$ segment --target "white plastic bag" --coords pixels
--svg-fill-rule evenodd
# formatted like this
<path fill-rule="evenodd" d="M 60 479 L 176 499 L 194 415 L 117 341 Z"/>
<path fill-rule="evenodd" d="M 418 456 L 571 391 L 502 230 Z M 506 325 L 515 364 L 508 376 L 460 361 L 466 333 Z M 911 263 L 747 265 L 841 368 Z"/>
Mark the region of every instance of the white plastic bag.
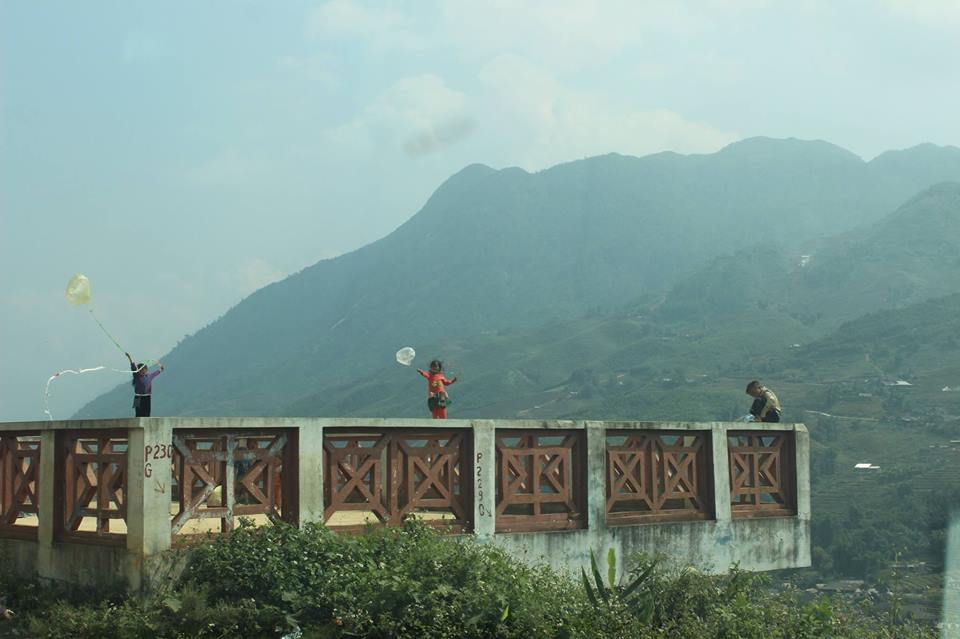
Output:
<path fill-rule="evenodd" d="M 406 366 L 410 366 L 415 359 L 416 353 L 412 347 L 405 347 L 396 352 L 396 361 L 402 365 Z"/>

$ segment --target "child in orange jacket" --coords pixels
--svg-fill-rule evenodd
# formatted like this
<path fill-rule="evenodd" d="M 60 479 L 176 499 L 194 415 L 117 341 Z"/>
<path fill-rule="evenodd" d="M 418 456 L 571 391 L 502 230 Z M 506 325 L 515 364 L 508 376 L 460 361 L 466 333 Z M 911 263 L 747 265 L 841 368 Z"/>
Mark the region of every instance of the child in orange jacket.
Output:
<path fill-rule="evenodd" d="M 430 364 L 430 368 L 429 372 L 421 369 L 417 369 L 418 373 L 428 380 L 428 406 L 431 412 L 433 419 L 447 419 L 447 407 L 449 403 L 449 398 L 445 387 L 455 383 L 457 379 L 455 376 L 452 380 L 446 379 L 443 373 L 443 366 L 441 360 L 432 360 Z"/>

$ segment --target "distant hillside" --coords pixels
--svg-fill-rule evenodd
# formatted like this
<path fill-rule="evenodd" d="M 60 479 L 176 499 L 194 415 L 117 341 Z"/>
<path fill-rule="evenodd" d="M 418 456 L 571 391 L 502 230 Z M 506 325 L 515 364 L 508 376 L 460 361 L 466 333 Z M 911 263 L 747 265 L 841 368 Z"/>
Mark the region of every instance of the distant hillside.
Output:
<path fill-rule="evenodd" d="M 868 163 L 827 142 L 757 139 L 742 141 L 712 155 L 684 156 L 667 153 L 640 158 L 611 155 L 566 164 L 532 175 L 516 168 L 497 171 L 479 165 L 466 168 L 442 185 L 417 215 L 384 239 L 349 254 L 322 262 L 253 294 L 214 323 L 186 339 L 164 358 L 169 370 L 158 384 L 154 413 L 188 415 L 275 414 L 295 405 L 308 406 L 318 390 L 348 386 L 374 372 L 401 345 L 430 343 L 490 331 L 531 329 L 551 319 L 581 317 L 594 310 L 615 308 L 642 295 L 665 289 L 717 256 L 769 239 L 788 247 L 872 221 L 933 181 L 928 154 L 960 156 L 960 150 L 936 148 L 895 154 Z M 129 413 L 128 384 L 83 407 L 78 416 L 105 416 Z"/>
<path fill-rule="evenodd" d="M 844 324 L 836 331 L 799 349 L 783 362 L 785 367 L 808 366 L 827 378 L 865 376 L 892 380 L 942 374 L 942 386 L 960 386 L 960 295 L 955 294 L 894 310 L 879 311 Z M 941 391 L 941 384 L 935 383 L 935 390 Z"/>
<path fill-rule="evenodd" d="M 717 258 L 676 284 L 656 311 L 662 319 L 673 321 L 702 321 L 714 324 L 738 318 L 749 312 L 774 309 L 806 323 L 826 322 L 823 329 L 874 310 L 901 306 L 960 291 L 960 183 L 941 183 L 917 194 L 891 214 L 876 222 L 836 236 L 820 239 L 799 250 L 773 244 L 747 248 L 732 255 Z"/>
<path fill-rule="evenodd" d="M 421 344 L 424 358 L 442 352 L 455 372 L 465 372 L 464 380 L 454 390 L 457 414 L 468 417 L 556 417 L 714 419 L 740 416 L 745 379 L 765 375 L 780 383 L 814 384 L 790 390 L 812 398 L 807 408 L 821 408 L 820 384 L 829 380 L 893 377 L 946 366 L 957 357 L 960 335 L 960 184 L 942 184 L 928 189 L 882 220 L 820 243 L 824 252 L 803 263 L 771 247 L 746 249 L 733 256 L 719 258 L 674 286 L 660 303 L 629 305 L 617 311 L 574 320 L 558 319 L 531 329 L 503 330 Z M 420 379 L 386 360 L 373 374 L 316 390 L 285 409 L 286 414 L 413 415 L 422 413 Z M 924 302 L 929 297 L 953 292 L 952 296 Z M 945 383 L 960 384 L 947 374 Z M 897 306 L 902 308 L 859 315 Z"/>
<path fill-rule="evenodd" d="M 939 146 L 927 143 L 903 150 L 885 152 L 870 162 L 871 169 L 884 175 L 887 182 L 899 182 L 899 187 L 908 189 L 919 182 L 929 180 L 933 183 L 955 181 L 960 170 L 960 148 L 953 146 Z"/>
<path fill-rule="evenodd" d="M 504 332 L 426 345 L 424 358 L 442 352 L 460 381 L 452 389 L 454 415 L 461 417 L 727 420 L 741 418 L 750 404 L 742 389 L 748 379 L 761 376 L 780 392 L 790 421 L 808 421 L 828 412 L 855 419 L 877 420 L 889 410 L 927 414 L 931 411 L 960 416 L 960 294 L 895 309 L 877 312 L 844 324 L 820 339 L 808 326 L 769 314 L 710 329 L 669 327 L 638 316 L 612 316 L 557 323 L 528 331 Z M 424 414 L 423 381 L 410 369 L 387 364 L 361 379 L 322 389 L 288 407 L 284 414 L 392 415 L 415 416 Z M 912 385 L 904 388 L 884 386 L 903 379 Z M 889 399 L 905 402 L 886 406 Z"/>

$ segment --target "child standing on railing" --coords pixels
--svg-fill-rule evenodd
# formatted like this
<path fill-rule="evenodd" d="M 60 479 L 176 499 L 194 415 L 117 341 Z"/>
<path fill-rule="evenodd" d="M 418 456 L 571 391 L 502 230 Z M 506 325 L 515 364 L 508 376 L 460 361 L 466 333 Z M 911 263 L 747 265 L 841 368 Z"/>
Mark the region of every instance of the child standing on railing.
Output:
<path fill-rule="evenodd" d="M 151 414 L 151 406 L 152 384 L 153 379 L 164 370 L 163 364 L 158 362 L 159 369 L 149 373 L 148 366 L 142 363 L 135 364 L 130 354 L 126 353 L 133 375 L 132 384 L 134 387 L 134 397 L 133 406 L 136 417 L 149 417 Z"/>
<path fill-rule="evenodd" d="M 428 405 L 433 419 L 447 419 L 447 408 L 450 402 L 446 387 L 453 384 L 457 381 L 456 377 L 450 380 L 446 379 L 443 373 L 443 366 L 441 360 L 431 360 L 429 372 L 421 369 L 417 369 L 418 373 L 427 379 L 428 383 Z"/>

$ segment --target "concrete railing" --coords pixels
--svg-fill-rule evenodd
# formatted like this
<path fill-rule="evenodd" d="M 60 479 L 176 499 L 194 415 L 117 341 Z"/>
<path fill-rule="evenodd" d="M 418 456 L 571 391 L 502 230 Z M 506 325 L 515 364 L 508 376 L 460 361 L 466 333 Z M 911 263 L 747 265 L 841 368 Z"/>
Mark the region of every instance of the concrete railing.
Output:
<path fill-rule="evenodd" d="M 808 566 L 810 562 L 809 438 L 804 425 L 731 423 L 275 418 L 145 418 L 118 420 L 0 423 L 0 559 L 16 571 L 82 583 L 117 578 L 142 588 L 177 541 L 199 534 L 229 532 L 243 516 L 257 523 L 322 521 L 334 530 L 354 532 L 370 524 L 395 524 L 414 516 L 447 532 L 473 534 L 524 558 L 572 571 L 589 561 L 589 552 L 615 548 L 620 562 L 636 551 L 659 552 L 705 570 L 724 571 L 734 562 L 753 570 Z"/>

